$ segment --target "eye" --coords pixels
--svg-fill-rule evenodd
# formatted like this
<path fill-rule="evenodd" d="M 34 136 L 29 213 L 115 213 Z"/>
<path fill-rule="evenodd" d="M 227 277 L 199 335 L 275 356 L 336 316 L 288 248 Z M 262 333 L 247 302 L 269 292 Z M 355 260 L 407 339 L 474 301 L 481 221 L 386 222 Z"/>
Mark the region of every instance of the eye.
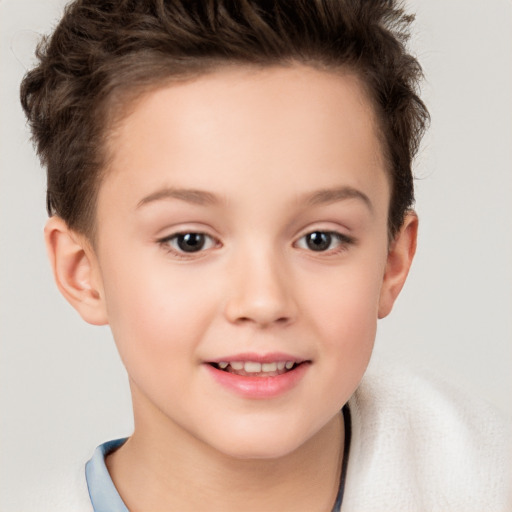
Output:
<path fill-rule="evenodd" d="M 349 237 L 340 233 L 328 231 L 316 231 L 309 233 L 299 239 L 297 243 L 297 247 L 317 252 L 323 252 L 339 248 L 347 245 L 353 243 L 353 240 Z"/>
<path fill-rule="evenodd" d="M 203 233 L 195 232 L 189 232 L 185 233 L 180 233 L 172 235 L 161 240 L 160 243 L 166 246 L 170 246 L 170 248 L 179 253 L 194 253 L 214 247 L 216 244 L 215 240 L 210 236 Z"/>

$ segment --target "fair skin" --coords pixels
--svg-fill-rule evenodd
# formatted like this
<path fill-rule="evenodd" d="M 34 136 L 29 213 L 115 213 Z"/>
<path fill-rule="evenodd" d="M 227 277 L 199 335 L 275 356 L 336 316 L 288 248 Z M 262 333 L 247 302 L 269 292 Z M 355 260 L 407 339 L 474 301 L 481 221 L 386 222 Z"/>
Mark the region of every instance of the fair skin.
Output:
<path fill-rule="evenodd" d="M 54 216 L 46 226 L 46 241 L 59 289 L 88 323 L 109 324 L 129 376 L 136 428 L 127 443 L 107 459 L 107 467 L 120 494 L 131 511 L 202 510 L 207 502 L 209 510 L 331 510 L 337 493 L 344 435 L 340 411 L 360 383 L 372 351 L 378 319 L 387 315 L 404 284 L 416 247 L 417 217 L 410 212 L 396 238 L 389 242 L 387 227 L 390 188 L 372 110 L 356 77 L 319 71 L 298 66 L 259 70 L 243 68 L 224 69 L 189 82 L 167 86 L 142 97 L 108 140 L 112 160 L 98 195 L 95 243 L 69 230 L 62 220 Z"/>

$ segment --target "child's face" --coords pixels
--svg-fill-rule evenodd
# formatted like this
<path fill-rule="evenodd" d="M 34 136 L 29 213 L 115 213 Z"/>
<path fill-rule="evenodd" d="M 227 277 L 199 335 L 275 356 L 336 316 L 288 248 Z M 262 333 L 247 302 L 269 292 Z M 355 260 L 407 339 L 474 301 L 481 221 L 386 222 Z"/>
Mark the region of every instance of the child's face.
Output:
<path fill-rule="evenodd" d="M 295 450 L 332 421 L 358 385 L 372 352 L 378 316 L 387 314 L 390 306 L 385 275 L 388 261 L 387 215 L 390 191 L 370 106 L 356 79 L 297 67 L 256 70 L 238 69 L 224 70 L 188 83 L 172 85 L 143 97 L 110 140 L 113 159 L 98 196 L 96 253 L 93 259 L 100 299 L 131 381 L 136 427 L 147 432 L 171 432 L 186 439 L 189 435 L 224 453 L 238 457 L 277 457 Z M 246 363 L 248 373 L 262 363 L 272 373 L 234 374 L 216 367 L 221 362 Z M 279 370 L 285 362 L 301 363 L 291 371 Z"/>

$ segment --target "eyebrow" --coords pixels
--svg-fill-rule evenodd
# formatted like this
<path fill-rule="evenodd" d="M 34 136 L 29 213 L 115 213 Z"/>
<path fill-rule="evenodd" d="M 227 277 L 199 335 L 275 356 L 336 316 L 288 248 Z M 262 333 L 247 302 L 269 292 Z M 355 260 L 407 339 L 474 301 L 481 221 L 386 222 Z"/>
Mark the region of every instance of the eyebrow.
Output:
<path fill-rule="evenodd" d="M 209 205 L 218 204 L 219 200 L 217 196 L 209 192 L 195 189 L 186 189 L 169 187 L 165 187 L 154 192 L 146 196 L 137 203 L 137 209 L 149 203 L 161 200 L 176 199 L 199 205 Z M 308 206 L 316 206 L 354 198 L 361 200 L 368 208 L 373 213 L 373 206 L 368 196 L 361 191 L 355 188 L 347 186 L 332 188 L 322 189 L 306 195 L 303 200 Z"/>
<path fill-rule="evenodd" d="M 366 194 L 355 188 L 347 186 L 319 190 L 305 196 L 305 200 L 306 204 L 313 206 L 326 204 L 353 198 L 361 200 L 373 214 L 374 211 L 372 202 Z"/>
<path fill-rule="evenodd" d="M 149 203 L 161 200 L 172 199 L 176 199 L 199 205 L 204 205 L 217 204 L 219 201 L 217 197 L 212 193 L 195 189 L 181 189 L 170 187 L 165 187 L 154 192 L 145 197 L 138 202 L 137 209 Z"/>

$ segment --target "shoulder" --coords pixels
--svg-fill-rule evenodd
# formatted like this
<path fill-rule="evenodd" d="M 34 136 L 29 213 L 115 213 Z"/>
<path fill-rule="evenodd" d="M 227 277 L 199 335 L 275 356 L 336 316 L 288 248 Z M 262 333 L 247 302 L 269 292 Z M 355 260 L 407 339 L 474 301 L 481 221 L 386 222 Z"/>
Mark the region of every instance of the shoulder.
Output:
<path fill-rule="evenodd" d="M 511 509 L 510 495 L 511 469 L 509 426 L 492 407 L 483 402 L 472 399 L 443 382 L 413 374 L 402 369 L 380 367 L 369 372 L 349 402 L 352 418 L 352 439 L 348 469 L 344 510 L 382 511 L 391 509 L 412 512 L 422 510 L 464 512 L 480 511 L 499 512 Z"/>

